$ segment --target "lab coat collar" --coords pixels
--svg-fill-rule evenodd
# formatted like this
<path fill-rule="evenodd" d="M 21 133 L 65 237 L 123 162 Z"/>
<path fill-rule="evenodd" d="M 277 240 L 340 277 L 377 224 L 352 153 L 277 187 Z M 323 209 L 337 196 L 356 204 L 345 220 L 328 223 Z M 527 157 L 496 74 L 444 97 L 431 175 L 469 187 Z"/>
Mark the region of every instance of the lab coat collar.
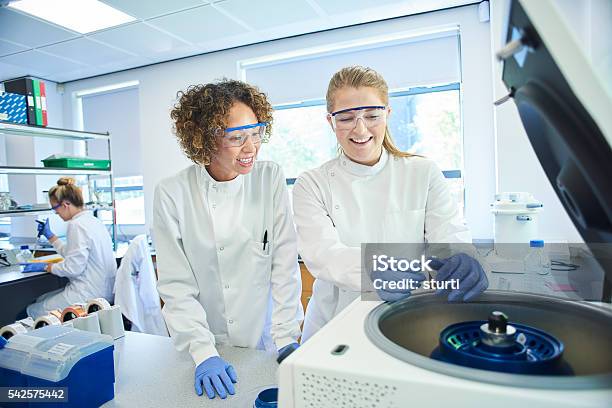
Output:
<path fill-rule="evenodd" d="M 243 175 L 239 175 L 235 178 L 233 180 L 220 182 L 215 180 L 208 172 L 204 166 L 200 166 L 200 170 L 202 177 L 203 182 L 203 186 L 207 191 L 211 189 L 217 192 L 226 194 L 233 195 L 237 194 L 241 187 L 243 182 L 244 177 Z"/>
<path fill-rule="evenodd" d="M 371 166 L 364 165 L 354 162 L 350 159 L 342 152 L 339 158 L 340 166 L 344 169 L 351 174 L 358 176 L 366 176 L 375 175 L 379 173 L 385 166 L 388 160 L 389 154 L 383 146 L 382 153 L 379 160 L 375 165 Z"/>
<path fill-rule="evenodd" d="M 85 214 L 89 212 L 89 210 L 85 209 L 81 211 L 73 216 L 70 220 L 71 221 L 76 219 L 80 217 L 85 215 Z"/>

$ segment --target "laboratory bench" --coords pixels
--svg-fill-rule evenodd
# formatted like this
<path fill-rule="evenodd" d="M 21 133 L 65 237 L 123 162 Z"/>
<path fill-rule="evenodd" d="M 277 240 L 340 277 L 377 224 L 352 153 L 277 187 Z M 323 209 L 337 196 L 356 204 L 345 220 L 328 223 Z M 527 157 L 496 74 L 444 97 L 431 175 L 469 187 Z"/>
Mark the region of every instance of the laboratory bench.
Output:
<path fill-rule="evenodd" d="M 235 385 L 236 394 L 223 400 L 217 397 L 211 401 L 206 395 L 198 396 L 194 389 L 194 363 L 188 352 L 180 352 L 175 349 L 171 338 L 127 331 L 125 336 L 115 341 L 115 398 L 101 407 L 179 407 L 183 408 L 196 407 L 217 407 L 250 408 L 259 392 L 266 388 L 274 387 L 278 384 L 276 355 L 258 350 L 220 345 L 217 348 L 221 357 L 234 366 L 239 380 Z"/>
<path fill-rule="evenodd" d="M 68 279 L 44 272 L 22 273 L 20 265 L 13 265 L 9 266 L 0 266 L 0 327 L 26 317 L 25 311 L 27 306 L 33 302 L 41 295 L 62 288 L 68 283 Z M 52 246 L 47 248 L 37 248 L 35 252 L 35 258 L 40 259 L 49 256 L 53 257 L 56 252 Z M 129 246 L 127 244 L 121 245 L 114 251 L 118 267 Z M 13 248 L 12 244 L 3 248 Z M 155 264 L 155 255 L 152 253 L 153 261 Z M 29 246 L 33 249 L 33 244 Z M 1 244 L 0 249 L 3 249 Z"/>
<path fill-rule="evenodd" d="M 27 306 L 42 294 L 62 288 L 67 284 L 68 279 L 45 272 L 22 273 L 20 265 L 13 265 L 6 267 L 0 267 L 0 327 L 12 323 L 16 320 L 26 317 L 25 311 Z"/>

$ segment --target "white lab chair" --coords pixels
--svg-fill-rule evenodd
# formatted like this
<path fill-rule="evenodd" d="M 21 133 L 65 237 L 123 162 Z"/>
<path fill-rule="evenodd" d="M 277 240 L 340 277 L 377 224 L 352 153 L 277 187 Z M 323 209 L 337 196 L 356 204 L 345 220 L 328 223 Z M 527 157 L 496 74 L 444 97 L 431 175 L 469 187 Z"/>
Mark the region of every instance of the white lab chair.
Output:
<path fill-rule="evenodd" d="M 115 297 L 115 304 L 120 306 L 124 316 L 132 322 L 132 331 L 158 335 L 168 336 L 168 332 L 162 315 L 159 295 L 156 286 L 156 276 L 148 246 L 146 235 L 139 235 L 134 238 L 122 260 L 117 273 L 114 289 Z"/>

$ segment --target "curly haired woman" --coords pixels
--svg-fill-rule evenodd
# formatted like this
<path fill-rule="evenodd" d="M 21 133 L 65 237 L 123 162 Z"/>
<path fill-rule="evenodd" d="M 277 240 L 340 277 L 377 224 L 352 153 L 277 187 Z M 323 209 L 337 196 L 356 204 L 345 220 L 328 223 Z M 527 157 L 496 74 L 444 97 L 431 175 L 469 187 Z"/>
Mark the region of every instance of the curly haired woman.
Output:
<path fill-rule="evenodd" d="M 283 173 L 276 163 L 255 160 L 262 143 L 271 135 L 272 109 L 264 94 L 251 85 L 236 80 L 222 80 L 218 82 L 189 87 L 185 92 L 179 92 L 179 99 L 171 113 L 176 136 L 184 153 L 195 164 L 160 183 L 156 189 L 154 203 L 154 229 L 159 280 L 158 289 L 164 303 L 163 313 L 169 330 L 178 350 L 189 350 L 195 364 L 195 390 L 199 396 L 205 391 L 211 400 L 217 393 L 222 399 L 235 392 L 236 372 L 232 366 L 218 355 L 215 344 L 224 343 L 229 345 L 278 351 L 281 356 L 286 355 L 297 347 L 303 313 L 300 301 L 301 285 L 297 263 L 296 237 Z"/>

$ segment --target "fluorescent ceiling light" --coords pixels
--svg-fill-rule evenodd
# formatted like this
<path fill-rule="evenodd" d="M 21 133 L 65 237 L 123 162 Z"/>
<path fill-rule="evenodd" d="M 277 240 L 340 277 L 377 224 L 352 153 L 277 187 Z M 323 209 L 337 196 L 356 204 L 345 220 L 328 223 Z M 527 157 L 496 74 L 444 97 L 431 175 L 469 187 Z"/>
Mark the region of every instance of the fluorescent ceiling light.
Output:
<path fill-rule="evenodd" d="M 126 23 L 136 19 L 97 0 L 20 0 L 9 3 L 9 7 L 26 13 L 83 34 L 92 32 Z"/>

